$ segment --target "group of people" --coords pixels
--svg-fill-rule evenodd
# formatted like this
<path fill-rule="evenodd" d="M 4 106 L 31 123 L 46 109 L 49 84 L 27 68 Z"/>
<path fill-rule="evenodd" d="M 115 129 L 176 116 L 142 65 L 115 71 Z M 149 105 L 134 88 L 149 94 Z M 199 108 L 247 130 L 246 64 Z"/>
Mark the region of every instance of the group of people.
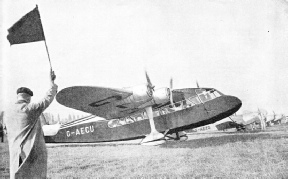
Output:
<path fill-rule="evenodd" d="M 22 87 L 17 90 L 17 98 L 16 102 L 5 111 L 4 120 L 4 124 L 5 132 L 7 136 L 9 146 L 10 164 L 10 179 L 19 178 L 30 178 L 28 179 L 37 178 L 47 178 L 47 151 L 45 143 L 44 137 L 39 118 L 45 109 L 51 104 L 57 93 L 58 86 L 53 82 L 56 78 L 54 71 L 50 70 L 50 81 L 51 85 L 44 98 L 36 103 L 30 103 L 33 92 L 28 88 Z"/>

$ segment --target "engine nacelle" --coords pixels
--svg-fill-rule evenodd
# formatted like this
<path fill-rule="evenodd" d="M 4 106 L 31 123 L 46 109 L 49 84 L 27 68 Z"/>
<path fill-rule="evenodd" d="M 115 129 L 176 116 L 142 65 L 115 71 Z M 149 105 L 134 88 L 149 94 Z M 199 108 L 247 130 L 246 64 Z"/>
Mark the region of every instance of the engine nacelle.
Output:
<path fill-rule="evenodd" d="M 134 94 L 125 99 L 121 100 L 121 102 L 117 104 L 120 105 L 127 105 L 127 104 L 131 107 L 140 108 L 144 108 L 148 106 L 151 106 L 155 104 L 163 104 L 167 103 L 170 99 L 170 92 L 169 88 L 161 88 L 157 89 L 154 91 L 145 84 L 146 85 L 133 86 L 135 87 L 128 88 L 129 91 L 130 89 L 133 93 Z"/>
<path fill-rule="evenodd" d="M 153 98 L 155 102 L 155 104 L 164 104 L 170 101 L 170 92 L 169 88 L 163 87 L 165 88 L 156 89 L 153 94 Z"/>
<path fill-rule="evenodd" d="M 133 92 L 133 94 L 127 98 L 123 99 L 120 103 L 117 104 L 122 105 L 124 105 L 131 108 L 133 107 L 134 108 L 138 107 L 138 106 L 148 102 L 149 100 L 150 102 L 153 98 L 152 99 L 153 93 L 151 88 L 150 88 L 145 84 L 141 85 L 128 88 L 126 89 Z"/>
<path fill-rule="evenodd" d="M 152 89 L 151 89 L 146 85 L 142 85 L 138 86 L 132 87 L 133 95 L 131 97 L 132 102 L 131 100 L 131 102 L 139 103 L 144 102 L 148 102 L 146 101 L 152 100 L 152 98 L 153 94 Z"/>
<path fill-rule="evenodd" d="M 151 106 L 155 104 L 160 105 L 160 104 L 164 104 L 170 101 L 170 92 L 169 88 L 163 87 L 165 88 L 160 88 L 155 90 L 153 93 L 153 99 L 139 106 L 138 108 L 144 108 L 148 106 Z"/>

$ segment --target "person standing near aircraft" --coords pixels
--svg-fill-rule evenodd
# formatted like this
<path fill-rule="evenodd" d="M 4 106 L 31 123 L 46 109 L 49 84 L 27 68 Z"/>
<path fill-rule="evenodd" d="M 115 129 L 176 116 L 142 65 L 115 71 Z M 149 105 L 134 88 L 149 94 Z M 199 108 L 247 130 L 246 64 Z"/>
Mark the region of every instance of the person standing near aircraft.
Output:
<path fill-rule="evenodd" d="M 50 74 L 51 86 L 47 93 L 45 97 L 37 103 L 30 103 L 31 97 L 33 96 L 33 92 L 29 88 L 22 87 L 17 90 L 17 102 L 12 106 L 5 112 L 4 121 L 7 131 L 7 137 L 9 146 L 10 162 L 10 179 L 19 178 L 46 178 L 47 172 L 47 151 L 40 122 L 39 117 L 42 113 L 52 102 L 57 92 L 58 87 L 54 82 L 56 76 L 51 69 Z"/>
<path fill-rule="evenodd" d="M 266 130 L 266 125 L 265 116 L 261 113 L 260 113 L 261 127 L 262 130 Z"/>
<path fill-rule="evenodd" d="M 261 128 L 261 130 L 266 130 L 266 121 L 267 111 L 262 109 L 260 110 L 258 109 L 259 116 L 260 120 L 261 124 L 260 122 Z"/>

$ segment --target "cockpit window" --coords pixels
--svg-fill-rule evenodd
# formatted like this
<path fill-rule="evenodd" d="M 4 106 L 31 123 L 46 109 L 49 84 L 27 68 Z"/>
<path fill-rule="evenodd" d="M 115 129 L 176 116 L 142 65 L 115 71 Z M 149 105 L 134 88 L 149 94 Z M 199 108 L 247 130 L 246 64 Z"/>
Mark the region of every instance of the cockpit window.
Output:
<path fill-rule="evenodd" d="M 204 91 L 203 93 L 199 95 L 199 99 L 200 98 L 202 102 L 204 102 L 208 101 L 212 99 L 212 97 L 211 97 L 209 92 Z"/>
<path fill-rule="evenodd" d="M 217 91 L 216 90 L 212 93 L 217 97 L 220 97 L 222 95 Z"/>
<path fill-rule="evenodd" d="M 207 90 L 203 89 L 195 89 L 196 94 L 200 94 L 205 91 Z"/>
<path fill-rule="evenodd" d="M 190 104 L 194 105 L 199 104 L 201 103 L 198 97 L 190 97 L 189 99 L 188 97 L 187 103 Z"/>

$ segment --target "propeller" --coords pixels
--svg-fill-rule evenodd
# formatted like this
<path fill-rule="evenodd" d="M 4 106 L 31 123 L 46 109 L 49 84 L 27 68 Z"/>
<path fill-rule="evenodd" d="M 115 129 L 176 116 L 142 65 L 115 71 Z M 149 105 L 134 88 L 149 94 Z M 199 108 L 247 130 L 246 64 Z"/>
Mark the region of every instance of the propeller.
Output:
<path fill-rule="evenodd" d="M 173 87 L 173 79 L 171 76 L 170 81 L 170 86 L 169 90 L 170 94 L 170 102 L 173 107 L 173 95 L 172 91 Z"/>
<path fill-rule="evenodd" d="M 149 76 L 146 70 L 145 73 L 147 82 L 147 86 L 153 91 L 154 91 L 154 87 L 156 86 L 153 86 Z"/>
<path fill-rule="evenodd" d="M 197 88 L 200 88 L 197 80 L 196 81 Z"/>

